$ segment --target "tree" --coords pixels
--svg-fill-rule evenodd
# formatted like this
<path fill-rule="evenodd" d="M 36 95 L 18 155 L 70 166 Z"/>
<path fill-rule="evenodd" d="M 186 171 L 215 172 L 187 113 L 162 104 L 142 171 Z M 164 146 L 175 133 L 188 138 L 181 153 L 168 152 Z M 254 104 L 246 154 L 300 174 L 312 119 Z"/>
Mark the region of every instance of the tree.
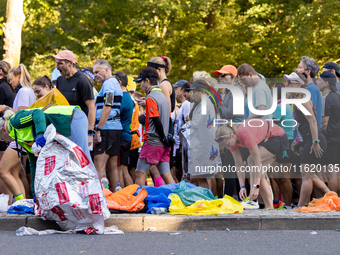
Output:
<path fill-rule="evenodd" d="M 4 35 L 4 49 L 5 53 L 2 58 L 13 66 L 17 66 L 20 62 L 21 42 L 21 33 L 23 22 L 24 24 L 25 16 L 23 10 L 23 0 L 7 0 L 6 17 L 6 22 L 3 27 Z"/>

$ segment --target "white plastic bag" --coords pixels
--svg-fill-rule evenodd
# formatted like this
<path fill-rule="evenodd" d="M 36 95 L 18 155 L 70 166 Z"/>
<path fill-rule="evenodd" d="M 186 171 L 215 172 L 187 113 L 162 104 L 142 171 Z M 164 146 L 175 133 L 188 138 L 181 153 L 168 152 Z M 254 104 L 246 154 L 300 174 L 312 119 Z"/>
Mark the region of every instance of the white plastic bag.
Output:
<path fill-rule="evenodd" d="M 104 232 L 104 220 L 110 216 L 102 190 L 100 181 L 97 172 L 95 168 L 81 148 L 67 138 L 56 133 L 55 127 L 52 124 L 48 126 L 44 136 L 46 140 L 46 144 L 41 150 L 38 157 L 35 176 L 35 192 L 37 200 L 37 205 L 35 208 L 36 215 L 44 219 L 56 221 L 62 230 L 72 230 L 79 231 L 83 230 L 87 233 L 95 232 L 101 234 Z"/>
<path fill-rule="evenodd" d="M 7 212 L 8 206 L 9 195 L 4 194 L 0 194 L 0 212 Z"/>

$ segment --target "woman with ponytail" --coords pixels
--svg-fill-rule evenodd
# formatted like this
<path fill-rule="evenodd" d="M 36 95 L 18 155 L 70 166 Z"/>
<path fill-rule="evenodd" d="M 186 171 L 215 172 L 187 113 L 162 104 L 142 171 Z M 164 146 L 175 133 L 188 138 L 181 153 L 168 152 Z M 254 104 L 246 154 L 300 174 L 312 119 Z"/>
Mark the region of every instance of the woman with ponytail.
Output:
<path fill-rule="evenodd" d="M 251 202 L 245 205 L 251 207 L 251 209 L 255 209 L 259 207 L 250 200 L 256 200 L 260 192 L 267 209 L 273 209 L 272 196 L 269 184 L 266 179 L 264 170 L 262 166 L 267 167 L 272 163 L 275 156 L 281 158 L 285 151 L 289 149 L 289 144 L 287 136 L 282 128 L 275 124 L 266 120 L 258 119 L 249 119 L 235 126 L 229 124 L 219 127 L 215 135 L 215 140 L 222 148 L 224 147 L 230 150 L 234 159 L 240 185 L 239 197 L 244 201 L 247 197 L 247 192 L 245 186 L 245 172 L 250 172 L 250 188 L 249 201 Z M 248 148 L 250 155 L 247 159 L 249 171 L 244 171 L 243 161 L 240 150 L 243 147 Z"/>
<path fill-rule="evenodd" d="M 24 64 L 20 64 L 16 66 L 9 70 L 8 75 L 8 81 L 14 91 L 16 95 L 12 107 L 5 105 L 0 105 L 0 114 L 6 111 L 13 114 L 20 110 L 28 109 L 36 100 L 34 93 L 31 87 L 31 78 Z M 24 162 L 26 162 L 27 156 L 26 152 L 16 141 L 12 141 L 9 145 L 4 154 L 0 162 L 0 178 L 6 183 L 8 182 L 16 184 L 20 191 L 12 195 L 18 200 L 25 198 L 25 190 L 23 182 L 19 176 L 24 168 Z M 26 176 L 23 176 L 24 182 L 28 185 L 27 181 Z M 11 190 L 12 190 L 12 187 L 7 187 Z"/>

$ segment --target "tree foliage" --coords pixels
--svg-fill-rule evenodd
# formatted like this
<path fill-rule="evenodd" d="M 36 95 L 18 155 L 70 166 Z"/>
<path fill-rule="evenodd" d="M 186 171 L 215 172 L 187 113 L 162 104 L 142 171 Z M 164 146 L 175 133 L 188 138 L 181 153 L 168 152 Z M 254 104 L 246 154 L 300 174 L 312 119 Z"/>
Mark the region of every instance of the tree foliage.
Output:
<path fill-rule="evenodd" d="M 194 71 L 204 70 L 210 73 L 226 64 L 239 65 L 246 62 L 254 65 L 256 70 L 267 77 L 282 77 L 282 73 L 290 73 L 298 65 L 301 56 L 306 55 L 313 57 L 322 65 L 326 62 L 339 60 L 339 25 L 340 1 L 306 0 L 147 0 L 104 0 L 100 1 L 84 0 L 25 0 L 24 10 L 26 17 L 23 30 L 22 60 L 29 68 L 33 78 L 45 74 L 50 74 L 55 62 L 47 57 L 55 53 L 62 49 L 70 49 L 77 55 L 80 66 L 92 65 L 95 60 L 103 58 L 109 61 L 115 70 L 122 70 L 135 76 L 152 56 L 169 56 L 172 61 L 170 80 L 174 82 L 180 79 L 190 79 Z"/>

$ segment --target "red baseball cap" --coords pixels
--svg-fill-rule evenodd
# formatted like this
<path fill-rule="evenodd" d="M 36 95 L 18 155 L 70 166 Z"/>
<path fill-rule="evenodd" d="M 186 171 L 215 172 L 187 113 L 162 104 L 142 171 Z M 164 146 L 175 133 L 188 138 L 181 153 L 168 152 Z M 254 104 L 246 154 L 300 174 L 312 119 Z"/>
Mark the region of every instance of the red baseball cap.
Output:
<path fill-rule="evenodd" d="M 222 73 L 223 74 L 229 73 L 234 75 L 234 77 L 237 77 L 237 68 L 235 66 L 231 65 L 225 65 L 219 70 L 214 71 L 214 74 L 217 75 Z"/>
<path fill-rule="evenodd" d="M 73 52 L 72 52 L 68 50 L 62 50 L 64 51 L 60 51 L 58 54 L 49 56 L 52 58 L 54 58 L 60 60 L 67 60 L 73 63 L 76 63 L 76 57 Z"/>

